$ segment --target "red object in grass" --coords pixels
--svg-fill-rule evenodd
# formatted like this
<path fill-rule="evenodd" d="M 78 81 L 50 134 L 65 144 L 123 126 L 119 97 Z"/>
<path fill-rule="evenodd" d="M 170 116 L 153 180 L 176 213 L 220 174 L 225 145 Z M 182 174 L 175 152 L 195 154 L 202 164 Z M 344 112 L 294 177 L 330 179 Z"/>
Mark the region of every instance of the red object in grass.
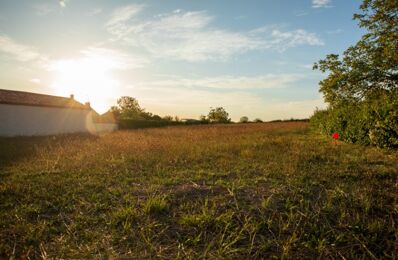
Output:
<path fill-rule="evenodd" d="M 336 132 L 332 134 L 332 137 L 334 140 L 338 140 L 340 136 L 337 132 Z"/>

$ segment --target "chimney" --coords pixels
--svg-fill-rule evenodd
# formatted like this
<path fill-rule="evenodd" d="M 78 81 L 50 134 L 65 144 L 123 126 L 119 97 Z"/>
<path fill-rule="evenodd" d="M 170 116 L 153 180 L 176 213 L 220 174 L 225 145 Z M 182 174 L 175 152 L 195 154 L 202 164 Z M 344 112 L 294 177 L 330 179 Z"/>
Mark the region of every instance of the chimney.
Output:
<path fill-rule="evenodd" d="M 85 102 L 85 106 L 89 108 L 91 108 L 90 102 Z"/>
<path fill-rule="evenodd" d="M 74 99 L 74 94 L 70 94 L 70 99 L 74 100 L 72 99 Z"/>

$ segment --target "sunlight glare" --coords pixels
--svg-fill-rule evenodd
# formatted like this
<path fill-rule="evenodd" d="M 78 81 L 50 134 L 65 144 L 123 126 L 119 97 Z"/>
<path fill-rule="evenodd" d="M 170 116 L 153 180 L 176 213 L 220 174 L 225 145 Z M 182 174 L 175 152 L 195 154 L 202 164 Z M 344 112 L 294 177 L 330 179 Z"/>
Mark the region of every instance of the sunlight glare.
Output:
<path fill-rule="evenodd" d="M 118 66 L 117 61 L 109 57 L 103 57 L 99 55 L 90 55 L 79 59 L 59 60 L 54 63 L 51 68 L 56 74 L 52 87 L 55 89 L 58 95 L 67 96 L 74 94 L 75 98 L 80 101 L 83 102 L 89 101 L 94 109 L 101 113 L 107 111 L 112 104 L 111 102 L 117 97 L 120 86 L 120 83 L 112 77 L 111 72 L 112 69 Z"/>

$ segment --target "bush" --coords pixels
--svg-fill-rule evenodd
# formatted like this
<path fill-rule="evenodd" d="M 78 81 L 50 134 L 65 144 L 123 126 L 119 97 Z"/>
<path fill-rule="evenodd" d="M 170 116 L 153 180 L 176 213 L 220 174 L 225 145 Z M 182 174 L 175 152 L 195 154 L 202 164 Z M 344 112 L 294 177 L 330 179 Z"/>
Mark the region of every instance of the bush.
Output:
<path fill-rule="evenodd" d="M 374 121 L 374 124 L 372 128 L 369 132 L 369 137 L 371 143 L 380 147 L 393 147 L 398 148 L 398 91 L 395 91 L 395 94 L 391 95 L 384 95 L 379 99 L 371 104 L 370 105 L 371 109 L 369 110 L 372 112 L 369 119 Z"/>
<path fill-rule="evenodd" d="M 178 122 L 161 120 L 145 120 L 127 119 L 123 119 L 119 120 L 119 128 L 122 129 L 131 129 L 146 128 L 163 127 L 172 125 L 176 125 L 180 124 Z"/>
<path fill-rule="evenodd" d="M 188 120 L 184 122 L 180 121 L 172 121 L 161 119 L 163 120 L 154 120 L 134 119 L 120 119 L 119 122 L 119 129 L 132 129 L 149 128 L 153 128 L 170 126 L 183 125 L 197 125 L 206 124 L 210 123 L 208 121 L 192 120 Z"/>
<path fill-rule="evenodd" d="M 389 147 L 391 148 L 398 147 L 398 91 L 385 91 L 369 97 L 364 101 L 356 103 L 347 103 L 334 108 L 330 108 L 325 110 L 316 110 L 310 121 L 312 126 L 320 132 L 329 136 L 334 132 L 338 132 L 343 141 L 365 145 L 373 145 L 385 148 Z"/>
<path fill-rule="evenodd" d="M 246 116 L 242 116 L 244 117 L 241 117 L 239 122 L 242 123 L 248 123 L 249 122 L 249 118 Z"/>

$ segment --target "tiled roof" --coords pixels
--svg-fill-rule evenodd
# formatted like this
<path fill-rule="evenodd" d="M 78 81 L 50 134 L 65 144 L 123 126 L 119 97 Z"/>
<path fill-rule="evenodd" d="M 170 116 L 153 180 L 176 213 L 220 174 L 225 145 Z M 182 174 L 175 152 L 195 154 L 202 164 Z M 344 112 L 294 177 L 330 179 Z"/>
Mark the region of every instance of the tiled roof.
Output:
<path fill-rule="evenodd" d="M 91 110 L 90 105 L 84 105 L 71 98 L 47 95 L 27 92 L 0 89 L 0 104 L 11 104 L 18 105 L 37 106 L 50 107 L 69 108 Z"/>

